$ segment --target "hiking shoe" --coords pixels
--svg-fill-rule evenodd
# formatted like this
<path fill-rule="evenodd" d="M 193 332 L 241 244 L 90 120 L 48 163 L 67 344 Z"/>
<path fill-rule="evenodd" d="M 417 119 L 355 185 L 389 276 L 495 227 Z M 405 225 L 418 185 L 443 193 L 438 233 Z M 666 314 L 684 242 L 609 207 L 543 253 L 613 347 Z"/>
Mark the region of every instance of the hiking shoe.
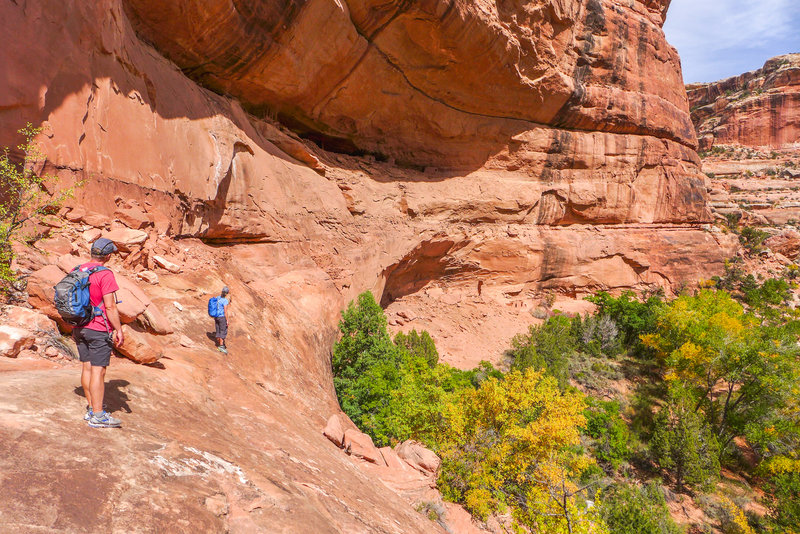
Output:
<path fill-rule="evenodd" d="M 218 349 L 221 352 L 225 354 L 229 353 L 228 352 L 227 348 L 224 346 L 219 346 Z"/>
<path fill-rule="evenodd" d="M 84 420 L 88 422 L 91 418 L 93 413 L 92 411 L 92 407 L 88 405 L 86 407 L 86 411 L 84 415 Z M 103 403 L 103 411 L 107 410 L 107 406 Z"/>
<path fill-rule="evenodd" d="M 93 414 L 89 420 L 88 425 L 94 428 L 121 428 L 121 420 L 112 417 L 108 412 L 104 411 L 99 414 Z"/>

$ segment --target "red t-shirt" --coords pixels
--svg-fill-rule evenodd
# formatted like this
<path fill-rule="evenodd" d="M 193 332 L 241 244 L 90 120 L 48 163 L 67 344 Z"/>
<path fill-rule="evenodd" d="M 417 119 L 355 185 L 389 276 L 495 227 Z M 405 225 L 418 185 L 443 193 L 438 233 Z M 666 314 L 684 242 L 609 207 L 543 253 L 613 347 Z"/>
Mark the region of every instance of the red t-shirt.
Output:
<path fill-rule="evenodd" d="M 106 311 L 103 296 L 116 291 L 120 289 L 111 270 L 106 269 L 91 274 L 89 280 L 90 301 L 93 306 L 99 306 L 105 315 Z M 96 316 L 84 327 L 96 331 L 108 331 L 113 330 L 109 322 L 107 327 L 105 318 L 102 316 Z M 89 262 L 80 266 L 81 270 L 85 271 L 102 265 L 95 262 Z"/>

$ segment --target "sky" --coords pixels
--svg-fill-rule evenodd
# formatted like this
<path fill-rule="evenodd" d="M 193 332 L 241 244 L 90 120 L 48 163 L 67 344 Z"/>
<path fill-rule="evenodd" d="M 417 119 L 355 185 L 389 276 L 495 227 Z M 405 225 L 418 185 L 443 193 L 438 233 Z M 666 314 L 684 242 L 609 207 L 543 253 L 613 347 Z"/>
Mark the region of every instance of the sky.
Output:
<path fill-rule="evenodd" d="M 800 52 L 800 0 L 672 0 L 664 29 L 668 42 L 677 48 L 681 58 L 685 83 L 715 81 L 759 68 L 771 57 L 793 52 Z"/>

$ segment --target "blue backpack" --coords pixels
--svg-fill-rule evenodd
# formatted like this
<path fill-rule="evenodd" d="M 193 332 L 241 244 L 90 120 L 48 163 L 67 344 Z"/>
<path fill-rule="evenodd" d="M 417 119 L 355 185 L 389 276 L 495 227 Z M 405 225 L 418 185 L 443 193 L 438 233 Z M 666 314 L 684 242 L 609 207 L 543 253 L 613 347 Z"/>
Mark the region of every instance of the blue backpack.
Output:
<path fill-rule="evenodd" d="M 100 266 L 84 271 L 79 266 L 74 268 L 71 272 L 54 287 L 55 292 L 54 303 L 56 309 L 67 324 L 78 327 L 86 326 L 94 317 L 102 314 L 101 308 L 92 306 L 90 299 L 90 284 L 89 279 L 90 275 L 98 271 L 107 270 L 107 268 Z"/>
<path fill-rule="evenodd" d="M 222 309 L 223 307 L 219 305 L 219 301 L 220 297 L 216 296 L 209 299 L 208 306 L 208 315 L 215 318 L 224 316 L 224 312 Z"/>

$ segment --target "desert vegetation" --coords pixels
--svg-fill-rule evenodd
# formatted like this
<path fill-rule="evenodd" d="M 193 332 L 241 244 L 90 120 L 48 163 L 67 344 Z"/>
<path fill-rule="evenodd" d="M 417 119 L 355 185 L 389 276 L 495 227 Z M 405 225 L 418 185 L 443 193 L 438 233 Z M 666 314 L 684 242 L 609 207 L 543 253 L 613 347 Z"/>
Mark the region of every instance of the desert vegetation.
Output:
<path fill-rule="evenodd" d="M 370 293 L 364 293 L 342 314 L 340 341 L 335 345 L 333 359 L 336 390 L 344 411 L 379 444 L 392 444 L 411 438 L 421 441 L 443 458 L 437 485 L 445 498 L 462 504 L 479 520 L 494 514 L 507 515 L 517 528 L 538 532 L 612 532 L 667 533 L 687 531 L 672 519 L 665 495 L 683 509 L 688 503 L 702 510 L 703 522 L 688 525 L 692 532 L 792 532 L 800 522 L 800 403 L 798 345 L 800 316 L 785 305 L 789 281 L 774 278 L 761 283 L 729 269 L 728 275 L 669 302 L 658 294 L 639 299 L 629 292 L 616 297 L 603 292 L 591 298 L 598 310 L 592 315 L 569 317 L 554 310 L 544 322 L 512 340 L 500 370 L 485 362 L 472 371 L 461 371 L 439 362 L 435 345 L 427 332 L 389 336 L 385 317 Z M 744 496 L 736 484 L 744 484 L 750 491 Z"/>

